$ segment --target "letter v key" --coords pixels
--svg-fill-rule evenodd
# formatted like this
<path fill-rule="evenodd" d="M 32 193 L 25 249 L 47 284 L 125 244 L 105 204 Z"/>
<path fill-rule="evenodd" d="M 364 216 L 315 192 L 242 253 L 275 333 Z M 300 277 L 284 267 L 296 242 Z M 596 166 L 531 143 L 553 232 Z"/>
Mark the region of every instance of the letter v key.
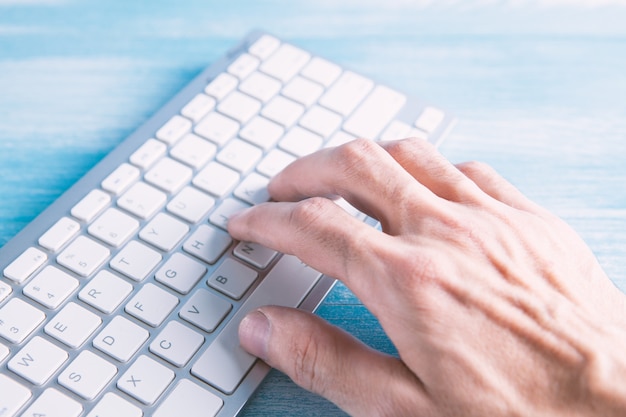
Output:
<path fill-rule="evenodd" d="M 225 300 L 205 289 L 198 289 L 182 308 L 179 314 L 181 318 L 207 332 L 212 332 L 216 329 L 232 308 L 232 305 Z"/>

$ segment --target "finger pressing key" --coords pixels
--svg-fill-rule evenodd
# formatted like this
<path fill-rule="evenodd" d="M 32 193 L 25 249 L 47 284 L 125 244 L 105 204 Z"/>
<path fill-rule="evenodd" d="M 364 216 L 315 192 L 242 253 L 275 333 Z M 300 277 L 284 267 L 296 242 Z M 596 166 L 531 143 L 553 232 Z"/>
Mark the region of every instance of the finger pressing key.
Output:
<path fill-rule="evenodd" d="M 394 225 L 391 230 L 397 229 L 393 221 L 403 217 L 397 212 L 406 208 L 413 210 L 418 206 L 422 213 L 434 211 L 438 198 L 418 182 L 382 148 L 373 141 L 358 139 L 338 147 L 325 149 L 297 160 L 276 176 L 269 184 L 268 189 L 273 199 L 279 201 L 296 201 L 315 196 L 329 197 L 341 196 L 364 213 L 379 220 L 384 225 Z"/>

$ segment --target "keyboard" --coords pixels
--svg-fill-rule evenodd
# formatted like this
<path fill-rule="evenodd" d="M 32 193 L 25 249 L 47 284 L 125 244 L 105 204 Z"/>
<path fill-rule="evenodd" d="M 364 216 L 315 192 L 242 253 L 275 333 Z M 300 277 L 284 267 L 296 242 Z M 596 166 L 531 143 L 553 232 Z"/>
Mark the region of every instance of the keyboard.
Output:
<path fill-rule="evenodd" d="M 244 314 L 260 306 L 274 304 L 314 311 L 335 282 L 296 259 L 254 243 L 234 241 L 225 230 L 229 216 L 240 209 L 269 200 L 266 186 L 271 178 L 292 161 L 324 147 L 337 146 L 358 137 L 383 140 L 414 136 L 439 144 L 455 121 L 448 113 L 266 33 L 255 30 L 203 72 L 0 250 L 0 417 L 44 415 L 48 417 L 231 416 L 238 414 L 269 371 L 269 366 L 240 349 L 236 330 Z M 343 208 L 370 224 L 376 223 L 340 200 Z"/>

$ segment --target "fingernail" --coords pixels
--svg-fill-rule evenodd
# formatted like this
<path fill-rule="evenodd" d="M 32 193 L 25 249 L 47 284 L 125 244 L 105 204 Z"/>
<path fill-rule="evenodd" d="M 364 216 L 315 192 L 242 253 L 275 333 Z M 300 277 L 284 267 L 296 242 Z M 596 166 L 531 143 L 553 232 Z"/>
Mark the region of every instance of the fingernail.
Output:
<path fill-rule="evenodd" d="M 251 354 L 265 360 L 267 359 L 268 348 L 270 333 L 270 322 L 266 315 L 257 309 L 244 317 L 239 326 L 239 333 L 240 343 L 243 348 Z"/>

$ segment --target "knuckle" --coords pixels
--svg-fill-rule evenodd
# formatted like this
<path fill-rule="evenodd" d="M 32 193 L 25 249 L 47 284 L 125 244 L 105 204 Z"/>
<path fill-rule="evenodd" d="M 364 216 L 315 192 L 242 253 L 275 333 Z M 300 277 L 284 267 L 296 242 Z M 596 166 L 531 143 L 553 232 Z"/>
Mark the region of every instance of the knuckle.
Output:
<path fill-rule="evenodd" d="M 363 163 L 373 157 L 371 156 L 380 153 L 380 147 L 373 141 L 365 139 L 356 139 L 341 146 L 336 149 L 337 158 L 341 163 L 342 165 L 351 170 L 360 168 L 367 165 Z"/>
<path fill-rule="evenodd" d="M 385 147 L 388 152 L 395 157 L 405 154 L 407 151 L 408 145 L 411 140 L 409 137 L 409 139 L 405 139 L 393 141 L 386 144 L 385 143 Z"/>
<path fill-rule="evenodd" d="M 345 222 L 347 216 L 343 210 L 337 206 L 335 202 L 323 197 L 313 197 L 296 203 L 290 214 L 291 227 L 298 234 L 305 237 L 306 245 L 297 244 L 300 254 L 306 257 L 307 255 L 318 256 L 320 250 L 336 254 L 341 261 L 334 265 L 336 275 L 348 279 L 351 275 L 351 266 L 360 255 L 363 244 L 365 229 L 356 229 L 347 234 L 342 226 Z"/>
<path fill-rule="evenodd" d="M 291 376 L 295 383 L 307 390 L 320 394 L 323 394 L 323 380 L 317 371 L 320 359 L 319 356 L 320 349 L 315 337 L 312 335 L 307 335 L 303 338 L 299 339 L 297 345 L 293 347 L 293 358 Z"/>
<path fill-rule="evenodd" d="M 381 177 L 380 172 L 388 168 L 387 152 L 379 145 L 371 140 L 363 139 L 356 139 L 337 148 L 335 162 L 339 167 L 338 173 L 342 178 L 343 189 L 344 188 L 343 192 L 349 194 L 352 188 L 361 188 L 365 186 L 370 186 L 378 184 L 382 181 L 389 182 L 389 181 Z M 342 190 L 337 190 L 340 195 Z"/>
<path fill-rule="evenodd" d="M 329 210 L 329 204 L 333 203 L 324 197 L 312 197 L 307 199 L 297 202 L 291 212 L 289 222 L 295 226 L 299 230 L 310 228 L 308 227 L 325 217 Z"/>
<path fill-rule="evenodd" d="M 387 265 L 391 270 L 386 275 L 394 277 L 393 282 L 399 291 L 420 305 L 425 306 L 430 304 L 432 291 L 436 289 L 442 284 L 441 280 L 444 279 L 441 269 L 440 255 L 433 250 L 423 248 L 417 253 L 409 248 L 408 251 L 399 251 L 395 254 L 389 254 L 389 261 Z"/>
<path fill-rule="evenodd" d="M 373 141 L 369 139 L 358 138 L 338 147 L 338 150 L 346 150 L 350 152 L 355 152 L 358 154 L 367 153 L 379 148 L 379 146 Z"/>
<path fill-rule="evenodd" d="M 408 138 L 399 140 L 388 143 L 387 148 L 390 153 L 394 155 L 398 155 L 407 154 L 413 155 L 415 154 L 419 155 L 423 154 L 427 151 L 434 150 L 434 146 L 429 142 L 423 139 L 412 137 Z"/>
<path fill-rule="evenodd" d="M 492 168 L 487 164 L 483 162 L 477 161 L 468 161 L 457 165 L 458 169 L 462 172 L 469 177 L 484 176 L 492 172 Z"/>

